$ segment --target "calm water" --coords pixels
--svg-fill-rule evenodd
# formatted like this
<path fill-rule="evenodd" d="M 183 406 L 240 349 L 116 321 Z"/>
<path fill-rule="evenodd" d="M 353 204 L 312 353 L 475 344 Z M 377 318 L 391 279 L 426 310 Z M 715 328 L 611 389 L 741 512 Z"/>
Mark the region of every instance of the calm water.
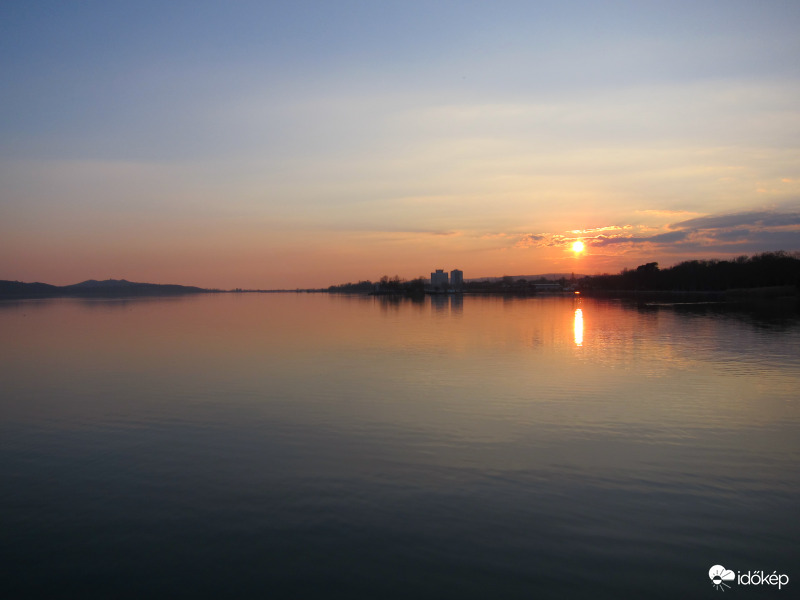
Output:
<path fill-rule="evenodd" d="M 496 297 L 445 298 L 416 302 L 322 295 L 228 294 L 181 298 L 102 301 L 58 300 L 0 303 L 0 482 L 0 573 L 3 598 L 527 598 L 718 597 L 707 575 L 710 566 L 784 573 L 792 578 L 788 588 L 734 588 L 737 597 L 789 597 L 800 583 L 800 323 L 794 318 L 765 318 L 704 307 L 635 307 L 574 298 L 505 299 Z"/>

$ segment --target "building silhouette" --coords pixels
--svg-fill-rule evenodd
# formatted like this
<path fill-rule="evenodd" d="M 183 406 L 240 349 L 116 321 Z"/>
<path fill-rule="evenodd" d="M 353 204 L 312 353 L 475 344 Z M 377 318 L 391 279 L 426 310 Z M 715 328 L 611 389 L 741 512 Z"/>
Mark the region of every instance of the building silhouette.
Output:
<path fill-rule="evenodd" d="M 463 276 L 463 271 L 455 269 L 450 272 L 450 285 L 452 290 L 456 292 L 462 292 L 464 287 Z"/>
<path fill-rule="evenodd" d="M 462 292 L 464 287 L 463 271 L 457 269 L 450 271 L 449 274 L 442 269 L 438 269 L 431 273 L 429 292 L 434 293 Z"/>
<path fill-rule="evenodd" d="M 431 273 L 431 290 L 437 292 L 446 292 L 449 288 L 449 278 L 447 273 L 442 269 L 437 269 L 436 271 Z"/>

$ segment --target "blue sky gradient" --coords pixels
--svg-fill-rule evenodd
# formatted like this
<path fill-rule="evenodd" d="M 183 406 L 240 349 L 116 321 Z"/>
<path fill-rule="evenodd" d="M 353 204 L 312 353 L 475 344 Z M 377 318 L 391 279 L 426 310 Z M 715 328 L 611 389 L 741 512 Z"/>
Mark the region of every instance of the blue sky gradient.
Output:
<path fill-rule="evenodd" d="M 667 265 L 683 259 L 721 257 L 767 250 L 800 251 L 800 3 L 770 0 L 763 2 L 116 2 L 6 2 L 0 8 L 0 278 L 59 283 L 110 277 L 222 287 L 306 287 L 392 274 L 411 277 L 439 268 L 462 268 L 470 276 L 566 271 L 611 272 L 655 260 Z M 732 214 L 747 224 L 722 228 L 685 226 L 693 219 L 725 220 Z M 576 238 L 586 241 L 588 251 L 577 257 L 569 249 Z"/>

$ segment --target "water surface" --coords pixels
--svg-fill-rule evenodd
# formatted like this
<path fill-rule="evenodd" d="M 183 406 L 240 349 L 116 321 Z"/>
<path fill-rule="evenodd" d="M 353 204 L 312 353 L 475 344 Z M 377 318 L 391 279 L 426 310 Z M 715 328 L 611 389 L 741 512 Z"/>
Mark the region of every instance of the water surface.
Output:
<path fill-rule="evenodd" d="M 1 560 L 8 597 L 156 598 L 523 598 L 716 597 L 707 574 L 710 566 L 776 571 L 798 577 L 798 493 L 800 489 L 800 327 L 796 319 L 733 313 L 714 308 L 642 307 L 572 298 L 444 297 L 413 301 L 319 294 L 220 294 L 187 297 L 104 301 L 67 299 L 0 303 L 0 386 Z M 753 597 L 778 590 L 737 590 Z"/>

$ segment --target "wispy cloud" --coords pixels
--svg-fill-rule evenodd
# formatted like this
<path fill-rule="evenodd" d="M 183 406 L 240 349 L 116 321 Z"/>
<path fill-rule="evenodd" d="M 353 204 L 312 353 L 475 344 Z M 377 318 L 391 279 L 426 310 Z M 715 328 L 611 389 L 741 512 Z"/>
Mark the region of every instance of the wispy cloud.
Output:
<path fill-rule="evenodd" d="M 776 227 L 791 226 L 800 224 L 800 212 L 751 211 L 732 214 L 701 217 L 680 222 L 670 226 L 670 228 L 677 229 L 704 230 L 724 230 L 741 226 L 762 227 Z"/>
<path fill-rule="evenodd" d="M 615 231 L 627 229 L 631 229 L 633 227 L 630 225 L 626 225 L 622 226 L 612 225 L 613 226 L 608 226 L 578 230 L 571 230 L 570 234 L 571 233 L 576 234 L 587 234 L 603 232 L 610 231 Z"/>
<path fill-rule="evenodd" d="M 672 244 L 684 241 L 689 236 L 689 232 L 683 231 L 676 231 L 641 237 L 633 236 L 615 236 L 611 237 L 602 235 L 583 242 L 599 247 L 616 244 Z"/>
<path fill-rule="evenodd" d="M 565 246 L 570 239 L 578 239 L 577 237 L 571 238 L 560 234 L 544 233 L 536 234 L 525 234 L 517 238 L 517 240 L 514 245 L 515 248 L 550 247 L 561 246 Z"/>

